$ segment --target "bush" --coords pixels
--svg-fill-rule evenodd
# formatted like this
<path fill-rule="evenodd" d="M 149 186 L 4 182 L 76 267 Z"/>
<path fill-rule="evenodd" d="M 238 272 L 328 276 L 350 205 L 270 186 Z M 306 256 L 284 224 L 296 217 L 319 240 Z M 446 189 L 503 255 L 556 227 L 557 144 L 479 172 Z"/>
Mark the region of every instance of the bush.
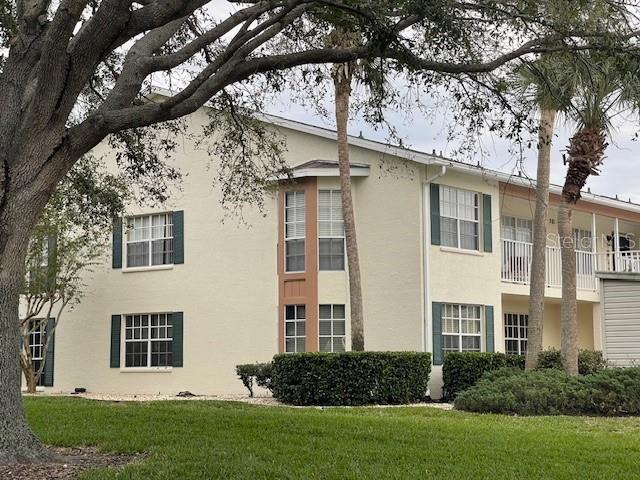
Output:
<path fill-rule="evenodd" d="M 445 355 L 443 367 L 443 398 L 451 400 L 455 398 L 459 393 L 476 384 L 485 373 L 507 367 L 518 368 L 524 370 L 524 357 L 515 355 L 506 355 L 502 353 L 468 352 L 450 352 Z"/>
<path fill-rule="evenodd" d="M 580 375 L 587 375 L 600 372 L 607 367 L 607 363 L 601 351 L 585 350 L 580 350 L 578 356 L 578 367 Z M 538 369 L 563 369 L 561 352 L 558 349 L 552 348 L 540 352 L 538 359 Z"/>
<path fill-rule="evenodd" d="M 245 387 L 248 389 L 250 397 L 254 396 L 253 388 L 254 382 L 259 386 L 267 389 L 272 390 L 272 374 L 273 364 L 270 362 L 266 363 L 244 364 L 236 366 L 236 372 Z"/>
<path fill-rule="evenodd" d="M 407 404 L 423 400 L 426 394 L 428 381 L 431 369 L 431 357 L 430 353 L 412 352 L 348 352 L 344 353 L 304 353 L 275 355 L 273 363 L 273 396 L 284 403 L 299 405 L 355 405 L 378 404 Z"/>
<path fill-rule="evenodd" d="M 456 396 L 455 405 L 457 409 L 486 413 L 502 413 L 524 415 L 555 415 L 559 414 L 574 415 L 580 414 L 613 416 L 618 415 L 640 415 L 640 368 L 627 368 L 625 369 L 608 369 L 595 374 L 580 376 L 571 376 L 558 369 L 544 369 L 526 372 L 502 371 L 487 375 L 474 386 Z"/>

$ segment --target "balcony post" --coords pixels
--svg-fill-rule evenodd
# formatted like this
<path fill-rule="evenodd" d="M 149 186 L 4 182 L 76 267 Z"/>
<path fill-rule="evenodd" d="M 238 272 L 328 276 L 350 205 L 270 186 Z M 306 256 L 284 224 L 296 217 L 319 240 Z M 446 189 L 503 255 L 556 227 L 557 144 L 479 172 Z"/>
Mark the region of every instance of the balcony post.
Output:
<path fill-rule="evenodd" d="M 620 266 L 620 252 L 619 229 L 619 220 L 616 216 L 614 227 L 614 248 L 615 252 L 614 254 L 615 262 L 614 266 L 613 271 L 618 272 L 616 271 L 621 271 Z"/>
<path fill-rule="evenodd" d="M 595 212 L 592 212 L 592 221 L 591 228 L 592 238 L 591 242 L 592 258 L 592 278 L 594 290 L 598 290 L 598 282 L 595 276 L 595 272 L 597 271 L 597 239 L 596 220 L 596 216 Z"/>

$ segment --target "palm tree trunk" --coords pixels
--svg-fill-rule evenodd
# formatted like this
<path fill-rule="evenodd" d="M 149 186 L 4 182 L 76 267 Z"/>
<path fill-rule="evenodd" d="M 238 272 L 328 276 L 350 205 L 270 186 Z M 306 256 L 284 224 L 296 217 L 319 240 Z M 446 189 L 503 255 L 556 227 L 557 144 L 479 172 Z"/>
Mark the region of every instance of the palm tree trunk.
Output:
<path fill-rule="evenodd" d="M 338 156 L 341 190 L 342 205 L 346 243 L 346 250 L 348 265 L 351 327 L 351 348 L 355 351 L 364 351 L 364 340 L 363 307 L 361 282 L 357 242 L 350 173 L 349 150 L 347 130 L 351 89 L 351 74 L 341 69 L 337 69 L 334 75 L 335 93 L 335 110 L 337 129 Z"/>
<path fill-rule="evenodd" d="M 561 349 L 563 365 L 566 372 L 572 375 L 578 374 L 577 314 L 576 283 L 576 259 L 572 228 L 572 206 L 564 196 L 558 212 L 558 227 L 561 249 L 562 279 L 561 322 Z"/>
<path fill-rule="evenodd" d="M 542 349 L 544 314 L 544 297 L 546 282 L 546 256 L 547 228 L 549 196 L 550 158 L 552 140 L 557 112 L 555 109 L 541 109 L 539 131 L 536 189 L 536 201 L 534 218 L 529 309 L 527 350 L 525 368 L 531 370 L 537 367 L 539 353 Z"/>

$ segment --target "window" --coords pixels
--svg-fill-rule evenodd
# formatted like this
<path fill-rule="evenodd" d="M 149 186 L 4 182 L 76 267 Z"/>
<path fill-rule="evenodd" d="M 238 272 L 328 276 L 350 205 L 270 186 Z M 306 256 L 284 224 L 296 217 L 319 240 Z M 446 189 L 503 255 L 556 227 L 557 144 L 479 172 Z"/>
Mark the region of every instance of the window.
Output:
<path fill-rule="evenodd" d="M 505 350 L 507 354 L 524 355 L 526 354 L 528 333 L 528 315 L 526 314 L 505 313 L 504 317 L 505 331 Z"/>
<path fill-rule="evenodd" d="M 345 352 L 345 305 L 328 305 L 319 305 L 319 348 L 320 352 Z"/>
<path fill-rule="evenodd" d="M 471 250 L 479 250 L 479 195 L 473 192 L 440 185 L 440 213 L 441 245 Z"/>
<path fill-rule="evenodd" d="M 532 243 L 533 231 L 532 220 L 520 218 L 506 216 L 501 218 L 502 236 L 503 239 L 529 243 Z"/>
<path fill-rule="evenodd" d="M 573 231 L 575 250 L 585 252 L 592 252 L 592 232 L 584 229 L 575 228 Z"/>
<path fill-rule="evenodd" d="M 305 352 L 306 324 L 305 305 L 287 305 L 285 308 L 285 351 L 288 353 Z"/>
<path fill-rule="evenodd" d="M 481 335 L 482 327 L 481 306 L 471 305 L 444 304 L 442 308 L 442 318 L 443 352 L 448 352 L 473 351 L 477 352 L 481 351 Z"/>
<path fill-rule="evenodd" d="M 29 347 L 32 359 L 33 370 L 36 374 L 42 366 L 42 362 L 44 357 L 44 345 L 46 338 L 45 326 L 46 322 L 39 320 L 35 320 L 31 322 L 31 330 L 29 336 Z M 41 375 L 38 382 L 38 386 L 42 386 L 44 381 L 44 375 Z"/>
<path fill-rule="evenodd" d="M 285 268 L 287 272 L 297 272 L 305 270 L 305 236 L 306 232 L 305 219 L 305 195 L 304 191 L 285 192 Z"/>
<path fill-rule="evenodd" d="M 173 264 L 173 217 L 172 213 L 160 214 L 131 217 L 127 218 L 127 238 L 126 243 L 127 267 L 136 267 Z"/>
<path fill-rule="evenodd" d="M 345 264 L 345 248 L 344 225 L 342 209 L 341 190 L 319 190 L 319 197 L 318 227 L 319 245 L 319 270 L 344 270 Z"/>
<path fill-rule="evenodd" d="M 170 314 L 163 313 L 159 314 L 146 314 L 126 315 L 125 328 L 125 367 L 163 367 L 172 366 L 173 362 L 172 347 L 172 326 Z"/>

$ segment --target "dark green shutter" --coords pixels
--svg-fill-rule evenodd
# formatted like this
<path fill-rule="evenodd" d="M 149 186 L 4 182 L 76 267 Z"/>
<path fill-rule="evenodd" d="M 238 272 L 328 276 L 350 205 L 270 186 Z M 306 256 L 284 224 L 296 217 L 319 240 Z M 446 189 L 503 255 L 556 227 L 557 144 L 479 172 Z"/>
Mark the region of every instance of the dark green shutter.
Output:
<path fill-rule="evenodd" d="M 120 368 L 120 359 L 121 337 L 121 315 L 111 315 L 111 339 L 110 362 L 110 368 Z"/>
<path fill-rule="evenodd" d="M 432 326 L 433 348 L 433 365 L 442 365 L 443 361 L 443 349 L 442 326 L 442 303 L 432 302 Z"/>
<path fill-rule="evenodd" d="M 175 264 L 184 264 L 184 211 L 177 211 L 173 213 L 173 253 L 174 257 L 173 262 Z"/>
<path fill-rule="evenodd" d="M 122 268 L 122 245 L 123 241 L 122 236 L 123 225 L 122 218 L 116 218 L 113 222 L 113 232 L 112 237 L 113 241 L 112 248 L 112 268 L 117 269 Z"/>
<path fill-rule="evenodd" d="M 486 252 L 492 252 L 492 222 L 491 199 L 491 195 L 483 194 L 483 250 Z"/>
<path fill-rule="evenodd" d="M 172 352 L 173 356 L 173 367 L 183 367 L 183 312 L 175 312 L 171 314 L 171 318 L 173 331 Z"/>
<path fill-rule="evenodd" d="M 441 245 L 440 218 L 440 209 L 439 211 L 440 203 L 440 185 L 431 183 L 430 186 L 430 206 L 431 228 L 431 241 L 432 245 Z"/>
<path fill-rule="evenodd" d="M 485 308 L 485 312 L 486 344 L 486 352 L 494 352 L 495 348 L 494 329 L 494 307 L 487 305 Z"/>
<path fill-rule="evenodd" d="M 48 343 L 43 372 L 43 385 L 46 387 L 53 387 L 54 377 L 54 364 L 55 342 L 55 333 L 54 329 L 55 325 L 55 320 L 50 318 L 47 322 L 45 329 L 45 338 L 48 339 Z"/>

